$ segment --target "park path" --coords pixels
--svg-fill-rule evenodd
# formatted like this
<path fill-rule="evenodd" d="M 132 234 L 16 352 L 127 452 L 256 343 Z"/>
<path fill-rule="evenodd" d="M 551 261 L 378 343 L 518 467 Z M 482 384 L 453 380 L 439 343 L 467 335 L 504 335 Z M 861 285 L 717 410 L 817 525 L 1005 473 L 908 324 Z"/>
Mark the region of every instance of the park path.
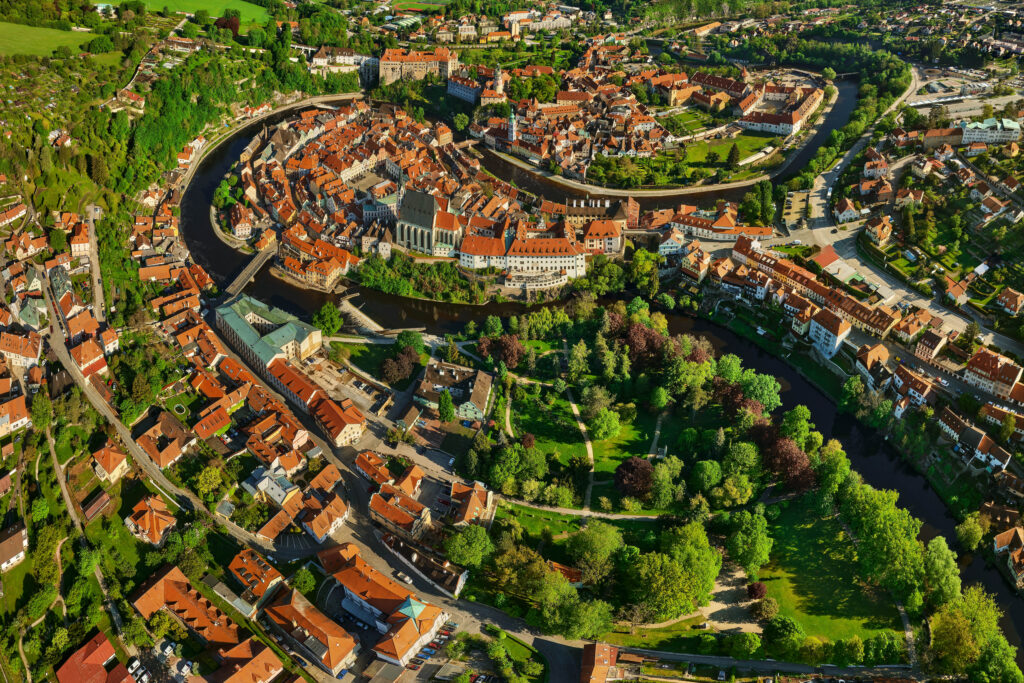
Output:
<path fill-rule="evenodd" d="M 32 676 L 27 657 L 24 652 L 23 645 L 23 637 L 28 630 L 34 628 L 44 621 L 51 608 L 58 602 L 60 603 L 65 623 L 67 623 L 67 612 L 66 605 L 60 591 L 60 587 L 63 576 L 61 556 L 61 546 L 70 538 L 66 536 L 58 541 L 55 552 L 55 558 L 58 566 L 57 593 L 55 598 L 40 617 L 26 627 L 18 636 L 18 649 L 20 658 L 24 667 L 25 678 L 28 683 L 32 683 Z"/>
<path fill-rule="evenodd" d="M 627 520 L 651 522 L 658 521 L 658 515 L 643 515 L 624 513 L 603 512 L 580 508 L 567 508 L 551 506 L 529 502 L 519 498 L 505 496 L 495 492 L 496 499 L 502 502 L 536 510 L 580 517 L 616 520 Z"/>
<path fill-rule="evenodd" d="M 656 454 L 662 425 L 664 418 L 668 415 L 668 411 L 664 410 L 659 415 L 656 422 L 652 442 L 650 446 L 648 456 L 652 456 Z"/>
<path fill-rule="evenodd" d="M 583 436 L 585 446 L 590 467 L 588 475 L 588 482 L 583 501 L 583 510 L 590 510 L 591 506 L 592 491 L 594 483 L 594 471 L 595 461 L 592 444 L 586 426 L 581 417 L 580 412 L 572 394 L 571 390 L 567 387 L 565 392 L 572 412 L 577 421 L 578 426 Z M 566 339 L 562 339 L 562 348 L 565 358 L 569 359 L 569 351 Z"/>

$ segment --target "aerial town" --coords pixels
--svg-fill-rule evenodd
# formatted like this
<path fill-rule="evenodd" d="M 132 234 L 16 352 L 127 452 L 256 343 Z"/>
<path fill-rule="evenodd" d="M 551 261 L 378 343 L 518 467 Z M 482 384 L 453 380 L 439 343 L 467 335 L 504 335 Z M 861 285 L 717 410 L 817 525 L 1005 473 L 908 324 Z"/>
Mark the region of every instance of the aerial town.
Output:
<path fill-rule="evenodd" d="M 1024 683 L 1024 7 L 1012 0 L 787 2 L 495 3 L 460 0 L 128 0 L 117 2 L 0 1 L 0 681 L 79 683 L 294 683 L 923 682 Z"/>

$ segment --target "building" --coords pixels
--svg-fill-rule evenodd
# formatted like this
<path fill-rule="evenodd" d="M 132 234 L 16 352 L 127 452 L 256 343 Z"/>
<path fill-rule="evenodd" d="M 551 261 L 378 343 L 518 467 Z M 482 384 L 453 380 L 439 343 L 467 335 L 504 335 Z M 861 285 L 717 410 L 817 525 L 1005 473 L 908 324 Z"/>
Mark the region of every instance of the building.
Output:
<path fill-rule="evenodd" d="M 126 454 L 109 441 L 107 444 L 93 454 L 93 468 L 99 478 L 104 482 L 115 483 L 128 471 L 128 462 Z"/>
<path fill-rule="evenodd" d="M 267 621 L 301 653 L 330 675 L 338 677 L 341 671 L 352 666 L 361 650 L 359 642 L 337 623 L 325 615 L 295 589 L 282 590 L 278 598 L 268 605 L 264 612 Z"/>
<path fill-rule="evenodd" d="M 141 585 L 132 604 L 143 619 L 148 620 L 159 610 L 164 609 L 205 644 L 215 649 L 229 649 L 239 644 L 241 640 L 238 626 L 223 612 L 197 590 L 177 566 L 167 566 Z"/>
<path fill-rule="evenodd" d="M 459 66 L 458 54 L 445 48 L 438 47 L 433 52 L 419 51 L 409 51 L 402 49 L 386 49 L 378 62 L 380 85 L 387 85 L 401 79 L 416 80 L 422 80 L 428 75 L 432 75 L 445 82 L 449 77 Z"/>
<path fill-rule="evenodd" d="M 314 404 L 311 413 L 317 423 L 335 446 L 339 447 L 349 445 L 353 445 L 358 442 L 366 428 L 366 420 L 363 414 L 349 398 L 344 399 L 339 403 L 325 397 Z"/>
<path fill-rule="evenodd" d="M 852 330 L 850 323 L 840 317 L 829 309 L 822 309 L 812 316 L 809 329 L 809 337 L 815 347 L 827 358 L 832 358 L 838 351 Z"/>
<path fill-rule="evenodd" d="M 233 348 L 237 350 L 249 364 L 259 369 L 266 369 L 277 357 L 301 363 L 322 348 L 322 334 L 320 330 L 279 309 L 270 306 L 243 294 L 235 297 L 216 309 L 216 324 Z"/>
<path fill-rule="evenodd" d="M 0 438 L 3 438 L 19 430 L 27 427 L 31 425 L 31 419 L 24 394 L 0 402 Z"/>
<path fill-rule="evenodd" d="M 624 677 L 624 673 L 616 666 L 618 658 L 618 648 L 602 643 L 586 643 L 583 648 L 582 654 L 580 683 L 606 683 L 607 681 L 620 680 Z"/>
<path fill-rule="evenodd" d="M 99 632 L 69 656 L 56 671 L 57 683 L 135 683 L 135 679 L 131 676 L 123 663 L 117 662 L 115 649 L 104 633 Z"/>
<path fill-rule="evenodd" d="M 488 373 L 441 361 L 431 358 L 421 380 L 415 390 L 414 399 L 419 403 L 434 410 L 438 410 L 438 402 L 441 392 L 446 391 L 452 396 L 457 418 L 466 420 L 481 421 L 486 417 L 493 378 Z"/>
<path fill-rule="evenodd" d="M 449 497 L 451 504 L 450 508 L 452 517 L 451 522 L 453 526 L 462 526 L 473 523 L 486 524 L 494 514 L 495 506 L 493 492 L 487 489 L 482 482 L 476 481 L 469 485 L 456 480 L 450 484 Z"/>
<path fill-rule="evenodd" d="M 996 535 L 993 540 L 993 549 L 996 554 L 1007 553 L 1007 566 L 1014 579 L 1018 589 L 1024 588 L 1024 529 L 1018 526 Z"/>
<path fill-rule="evenodd" d="M 125 523 L 130 532 L 137 538 L 157 547 L 161 547 L 170 533 L 176 525 L 176 519 L 170 511 L 163 499 L 156 495 L 150 495 L 139 501 L 133 509 L 131 514 L 125 518 Z"/>
<path fill-rule="evenodd" d="M 888 244 L 892 235 L 892 224 L 888 215 L 874 217 L 868 220 L 865 224 L 865 231 L 870 241 L 880 248 L 885 248 Z"/>
<path fill-rule="evenodd" d="M 219 668 L 203 680 L 213 683 L 270 683 L 276 679 L 284 669 L 283 665 L 270 647 L 251 637 L 228 649 L 219 650 L 216 654 L 221 663 Z"/>
<path fill-rule="evenodd" d="M 431 509 L 396 486 L 385 482 L 371 497 L 369 503 L 369 514 L 371 519 L 390 531 L 415 540 L 420 538 L 432 525 Z"/>
<path fill-rule="evenodd" d="M 258 606 L 271 596 L 283 579 L 281 573 L 268 563 L 266 559 L 250 548 L 245 548 L 236 555 L 229 564 L 228 569 L 235 578 L 243 587 L 242 599 L 251 604 Z"/>
<path fill-rule="evenodd" d="M 837 203 L 833 211 L 835 218 L 838 223 L 843 223 L 856 220 L 860 217 L 860 213 L 852 201 L 848 198 L 844 198 Z"/>
<path fill-rule="evenodd" d="M 1010 287 L 1004 287 L 1000 292 L 996 299 L 996 305 L 1009 315 L 1016 317 L 1024 306 L 1024 294 L 1021 293 Z"/>
<path fill-rule="evenodd" d="M 404 666 L 427 644 L 432 640 L 448 618 L 448 614 L 438 607 L 420 600 L 406 588 L 370 566 L 359 555 L 359 549 L 350 542 L 318 553 L 320 563 L 342 590 L 341 607 L 375 628 L 383 636 L 373 650 L 378 658 L 398 666 Z"/>
<path fill-rule="evenodd" d="M 1021 380 L 1022 368 L 1004 356 L 982 348 L 977 351 L 968 362 L 964 375 L 964 380 L 967 384 L 981 389 L 1002 398 L 1009 398 L 1015 385 Z"/>
<path fill-rule="evenodd" d="M 886 388 L 892 380 L 892 373 L 888 367 L 890 356 L 888 349 L 884 344 L 879 343 L 874 345 L 863 345 L 858 350 L 855 367 L 869 389 L 873 391 L 880 391 Z"/>
<path fill-rule="evenodd" d="M 5 572 L 24 561 L 28 547 L 28 535 L 26 526 L 23 521 L 18 521 L 0 532 L 0 572 Z"/>
<path fill-rule="evenodd" d="M 938 333 L 933 330 L 928 330 L 925 334 L 921 336 L 914 348 L 914 355 L 922 360 L 930 362 L 938 355 L 945 346 L 947 341 L 947 337 Z"/>
<path fill-rule="evenodd" d="M 1019 140 L 1021 136 L 1021 127 L 1018 122 L 1007 118 L 998 119 L 994 118 L 989 118 L 981 122 L 961 121 L 958 125 L 962 132 L 961 144 L 966 145 L 977 142 L 989 144 L 1004 144 Z"/>

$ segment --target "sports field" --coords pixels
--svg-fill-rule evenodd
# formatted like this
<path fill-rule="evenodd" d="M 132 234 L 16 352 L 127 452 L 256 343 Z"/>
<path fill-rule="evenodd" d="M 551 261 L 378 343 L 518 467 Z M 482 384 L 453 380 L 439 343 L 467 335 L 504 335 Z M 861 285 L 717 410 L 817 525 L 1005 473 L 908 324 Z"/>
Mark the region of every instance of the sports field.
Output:
<path fill-rule="evenodd" d="M 211 17 L 221 17 L 226 9 L 236 9 L 240 11 L 240 23 L 244 25 L 254 22 L 265 22 L 268 16 L 265 8 L 242 0 L 143 0 L 150 11 L 160 11 L 165 7 L 171 12 L 182 12 L 193 13 L 198 10 L 207 10 Z"/>
<path fill-rule="evenodd" d="M 76 51 L 85 43 L 96 36 L 90 32 L 75 32 L 29 26 L 4 22 L 0 22 L 0 55 L 12 55 L 16 54 L 40 56 L 50 56 L 57 47 L 66 46 Z"/>

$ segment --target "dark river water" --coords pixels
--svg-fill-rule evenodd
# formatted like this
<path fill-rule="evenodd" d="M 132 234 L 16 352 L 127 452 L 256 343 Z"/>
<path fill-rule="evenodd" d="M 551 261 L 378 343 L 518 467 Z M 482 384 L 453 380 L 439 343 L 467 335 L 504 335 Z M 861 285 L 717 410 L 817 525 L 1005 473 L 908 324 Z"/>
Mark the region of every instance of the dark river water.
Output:
<path fill-rule="evenodd" d="M 906 465 L 877 434 L 845 415 L 839 415 L 833 402 L 784 361 L 764 351 L 750 341 L 711 322 L 677 314 L 668 315 L 672 333 L 688 332 L 709 338 L 720 352 L 739 355 L 745 365 L 775 376 L 782 385 L 784 410 L 802 403 L 810 409 L 814 422 L 826 439 L 834 437 L 841 441 L 855 470 L 873 487 L 898 490 L 900 503 L 924 523 L 920 538 L 926 541 L 940 534 L 956 549 L 955 520 L 925 478 Z M 182 198 L 180 229 L 191 254 L 219 284 L 226 284 L 242 269 L 249 257 L 232 249 L 215 235 L 208 216 L 214 190 L 263 122 L 245 129 L 206 156 Z M 397 297 L 370 290 L 360 290 L 353 302 L 385 327 L 424 327 L 435 334 L 459 330 L 466 321 L 491 314 L 506 316 L 523 312 L 525 307 L 518 303 L 490 304 L 484 307 L 433 302 Z M 963 584 L 979 583 L 996 596 L 1004 611 L 1003 627 L 1010 642 L 1019 648 L 1024 630 L 1024 614 L 1016 595 L 996 569 L 986 567 L 981 555 L 960 554 Z M 279 281 L 265 267 L 246 288 L 246 293 L 307 318 L 328 296 Z M 827 124 L 814 140 L 846 122 L 853 107 L 855 84 L 841 83 L 839 100 Z M 540 186 L 529 187 L 527 183 L 549 183 L 514 168 L 514 179 L 522 188 L 542 194 Z M 799 154 L 809 159 L 817 145 L 816 141 Z M 1018 651 L 1018 662 L 1024 665 L 1024 654 Z M 792 173 L 807 159 L 796 161 Z M 647 209 L 659 204 L 641 202 Z M 547 198 L 559 198 L 549 191 Z"/>

